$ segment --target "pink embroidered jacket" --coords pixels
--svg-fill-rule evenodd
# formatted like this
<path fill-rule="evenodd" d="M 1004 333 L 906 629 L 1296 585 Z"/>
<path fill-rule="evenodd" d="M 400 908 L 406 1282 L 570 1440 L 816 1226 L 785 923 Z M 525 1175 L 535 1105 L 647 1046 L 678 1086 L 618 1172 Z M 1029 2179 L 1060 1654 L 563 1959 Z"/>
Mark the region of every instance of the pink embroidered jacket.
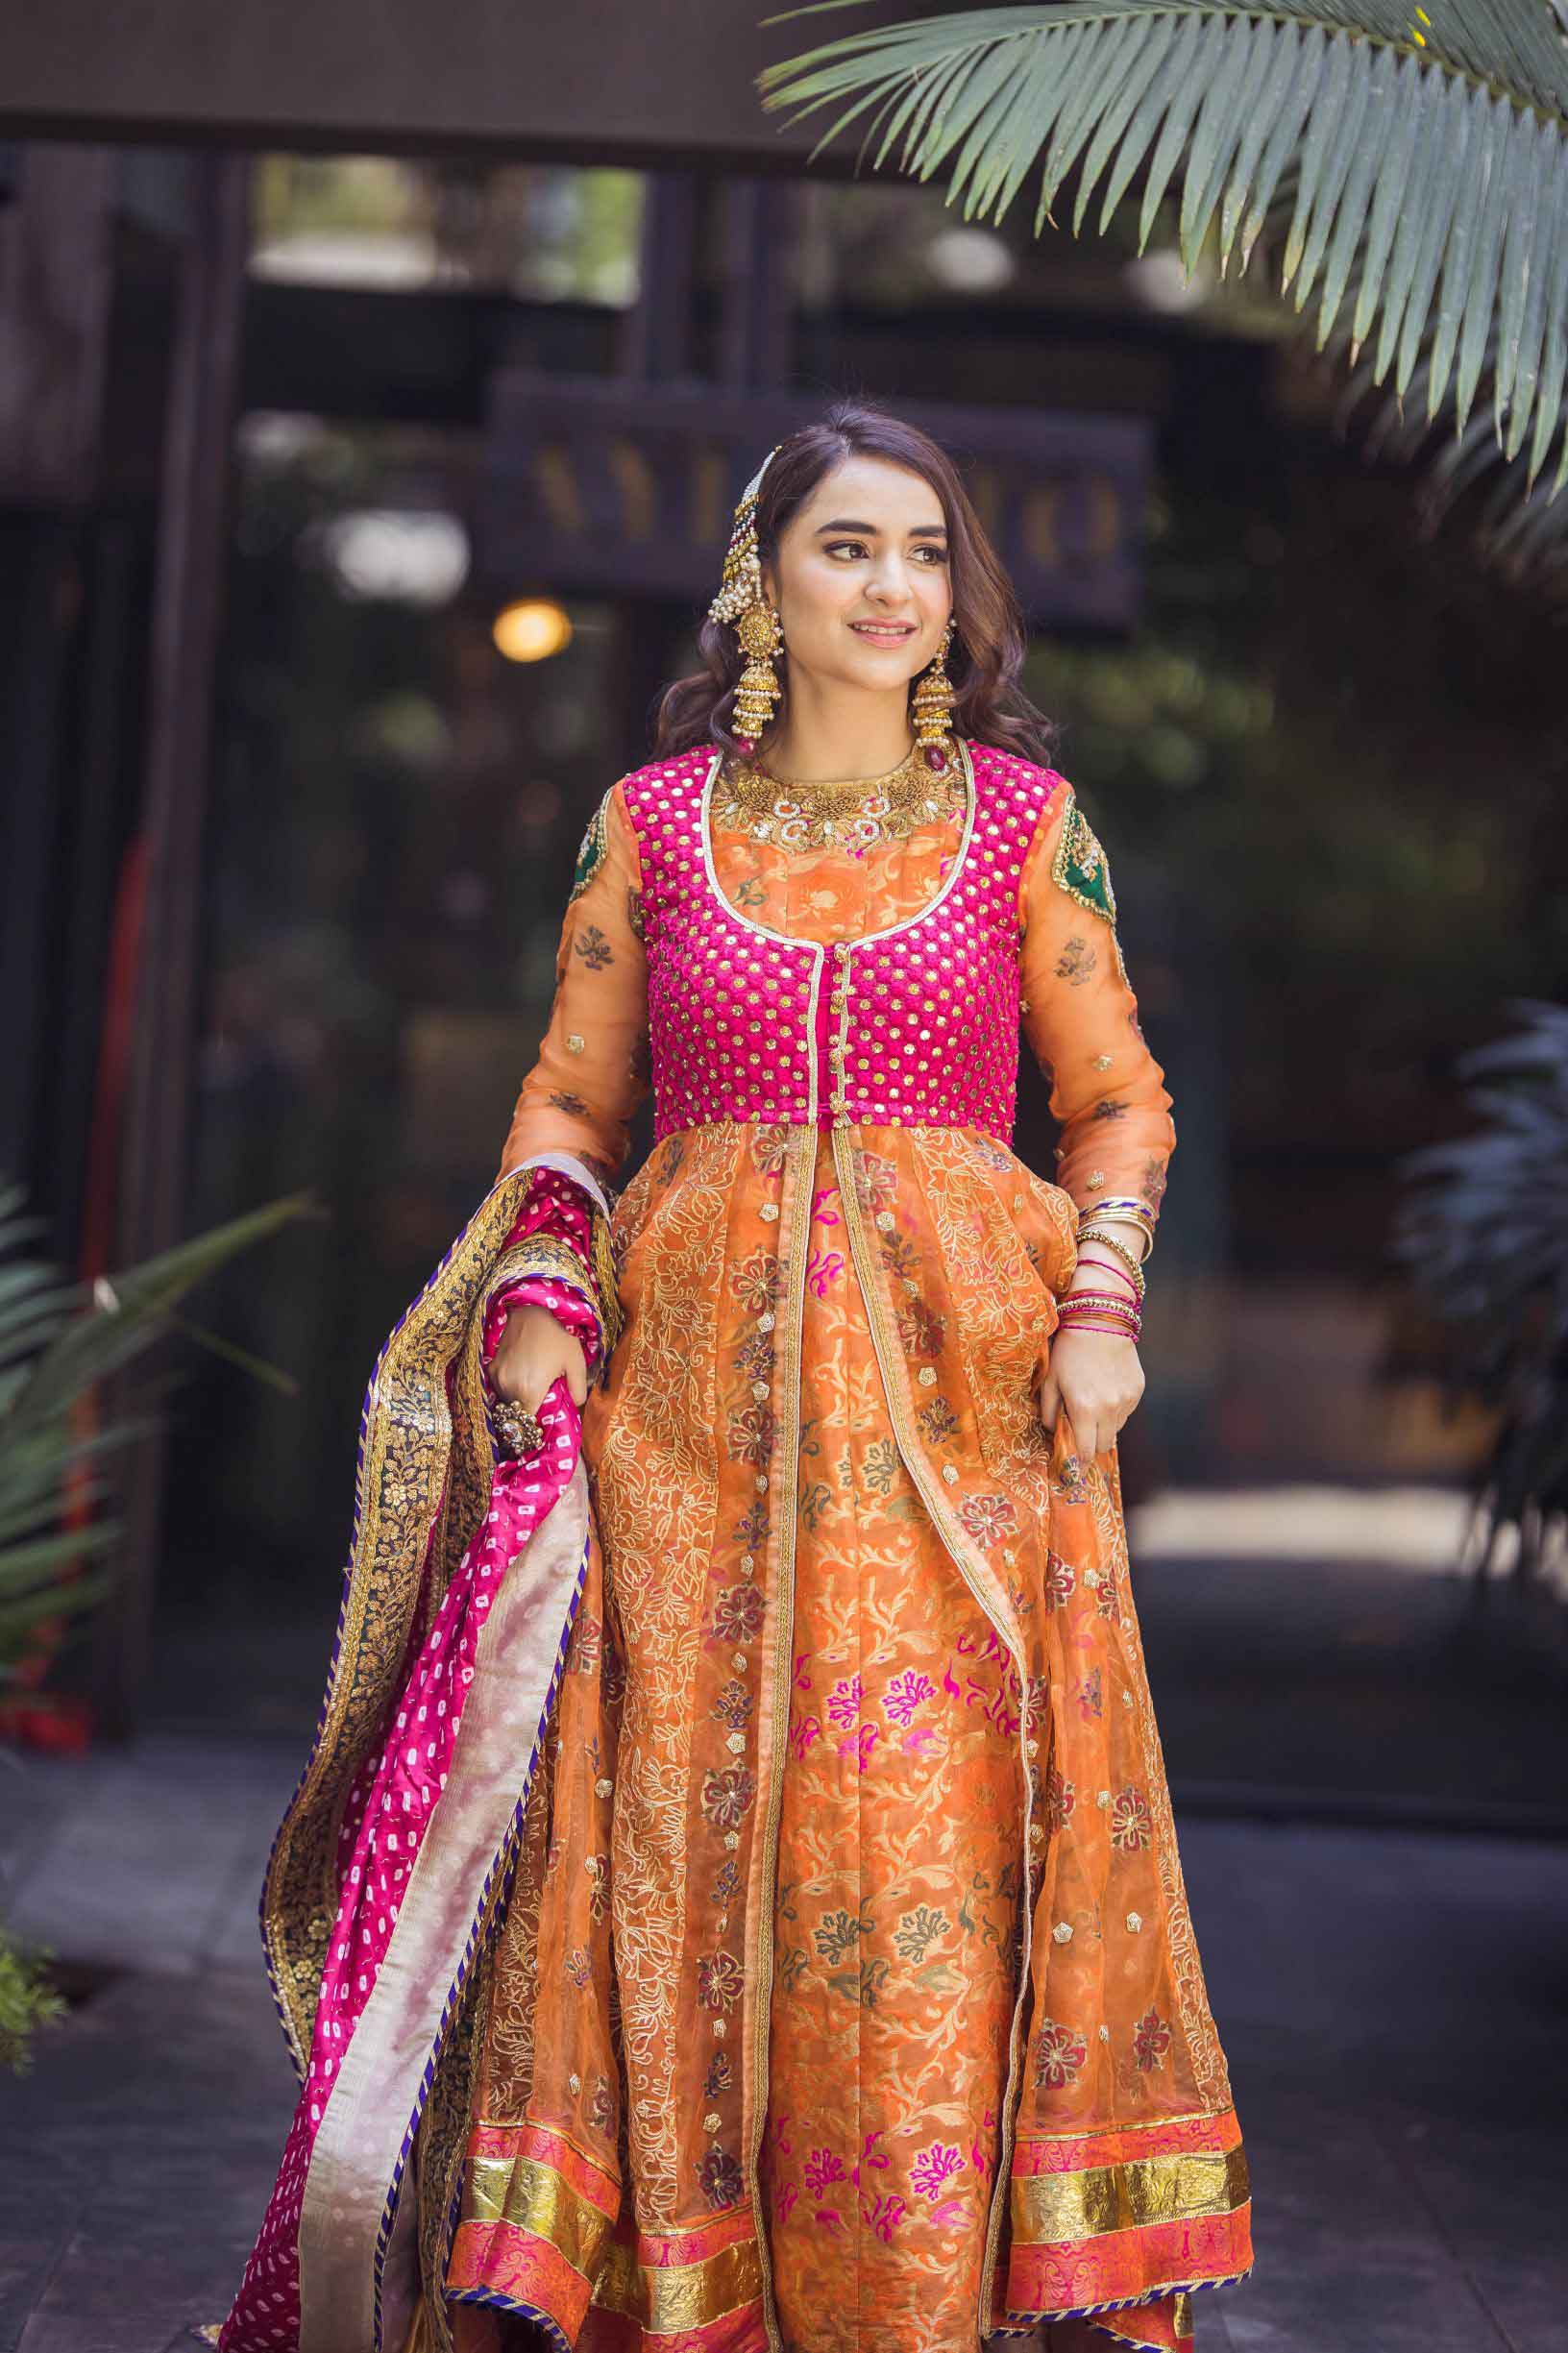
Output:
<path fill-rule="evenodd" d="M 707 745 L 638 768 L 607 792 L 585 835 L 557 957 L 557 994 L 536 1064 L 522 1083 L 501 1173 L 547 1154 L 606 1208 L 625 1157 L 628 1120 L 651 1085 L 656 1140 L 713 1120 L 817 1125 L 968 1127 L 1012 1146 L 1021 1030 L 1052 1086 L 1052 1109 L 1063 1129 L 1058 1180 L 1082 1207 L 1116 1194 L 1137 1197 L 1157 1216 L 1175 1132 L 1161 1067 L 1145 1044 L 1115 933 L 1115 906 L 1104 854 L 1061 772 L 968 738 L 957 746 L 969 786 L 962 836 L 940 890 L 918 914 L 829 944 L 772 928 L 732 905 L 718 883 L 710 803 L 722 754 Z"/>
<path fill-rule="evenodd" d="M 782 935 L 738 912 L 723 897 L 713 869 L 708 810 L 716 761 L 707 748 L 635 772 L 624 785 L 642 870 L 656 1137 L 713 1119 L 782 1120 L 792 1124 L 911 1124 L 976 1127 L 1010 1142 L 1016 1108 L 1019 1008 L 1017 888 L 1024 853 L 1043 807 L 1062 779 L 1028 763 L 978 746 L 962 842 L 943 886 L 922 914 L 831 945 Z"/>

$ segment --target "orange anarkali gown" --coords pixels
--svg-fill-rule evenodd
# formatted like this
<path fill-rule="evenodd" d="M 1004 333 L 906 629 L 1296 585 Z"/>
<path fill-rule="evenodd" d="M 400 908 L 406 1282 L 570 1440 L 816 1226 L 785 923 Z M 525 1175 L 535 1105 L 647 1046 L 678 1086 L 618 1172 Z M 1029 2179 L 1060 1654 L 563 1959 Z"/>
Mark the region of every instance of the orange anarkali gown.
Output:
<path fill-rule="evenodd" d="M 682 2353 L 971 2353 L 990 2331 L 1088 2314 L 1107 2342 L 1171 2348 L 1192 2337 L 1192 2292 L 1250 2267 L 1246 2164 L 1189 1922 L 1130 1584 L 1115 1452 L 1080 1462 L 1065 1415 L 1053 1438 L 1039 1426 L 1035 1386 L 1075 1260 L 1075 1213 L 1105 1194 L 1137 1195 L 1157 1213 L 1175 1135 L 1162 1071 L 1141 1036 L 1106 892 L 1073 888 L 1090 836 L 1062 783 L 1041 817 L 1017 882 L 1023 1039 L 1047 1074 L 1063 1137 L 1053 1183 L 974 1129 L 714 1120 L 665 1136 L 612 1204 L 615 1347 L 583 1418 L 596 1526 L 553 1725 L 551 1779 L 534 1794 L 531 1843 L 472 2030 L 467 2138 L 447 2286 L 459 2353 L 531 2342 L 522 2314 L 565 2346 Z M 595 817 L 561 935 L 554 1007 L 505 1141 L 502 1178 L 546 1153 L 612 1189 L 624 1173 L 629 1119 L 649 1087 L 643 877 L 622 781 Z M 770 932 L 802 940 L 861 939 L 929 905 L 963 840 L 962 797 L 848 847 L 761 840 L 725 794 L 722 772 L 709 814 L 712 877 L 729 906 Z M 957 1556 L 984 1545 L 995 1585 Z"/>

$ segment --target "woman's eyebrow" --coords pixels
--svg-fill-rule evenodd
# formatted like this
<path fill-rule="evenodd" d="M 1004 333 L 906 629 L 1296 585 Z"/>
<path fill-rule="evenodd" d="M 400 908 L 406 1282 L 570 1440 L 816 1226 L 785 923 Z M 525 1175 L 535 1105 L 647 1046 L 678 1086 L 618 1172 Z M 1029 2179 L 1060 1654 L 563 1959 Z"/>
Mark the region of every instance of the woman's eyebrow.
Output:
<path fill-rule="evenodd" d="M 879 527 L 869 523 L 845 519 L 836 519 L 818 527 L 817 535 L 836 530 L 852 530 L 868 535 L 879 535 Z M 911 527 L 908 535 L 914 537 L 946 537 L 946 525 L 926 526 Z"/>

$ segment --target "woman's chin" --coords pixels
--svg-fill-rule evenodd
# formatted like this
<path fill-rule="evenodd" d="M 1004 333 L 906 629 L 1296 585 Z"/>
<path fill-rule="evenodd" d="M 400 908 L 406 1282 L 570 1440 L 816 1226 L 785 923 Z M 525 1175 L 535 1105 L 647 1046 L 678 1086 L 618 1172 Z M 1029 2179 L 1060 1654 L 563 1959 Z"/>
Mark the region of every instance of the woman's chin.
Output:
<path fill-rule="evenodd" d="M 851 657 L 850 671 L 856 682 L 886 690 L 897 685 L 905 685 L 917 673 L 906 647 L 858 648 Z"/>

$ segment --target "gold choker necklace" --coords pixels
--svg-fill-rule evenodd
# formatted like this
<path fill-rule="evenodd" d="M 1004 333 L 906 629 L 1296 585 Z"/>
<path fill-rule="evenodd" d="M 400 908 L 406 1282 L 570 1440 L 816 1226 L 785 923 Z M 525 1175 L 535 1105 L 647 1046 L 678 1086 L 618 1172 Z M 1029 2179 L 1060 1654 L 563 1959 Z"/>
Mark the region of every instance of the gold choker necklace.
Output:
<path fill-rule="evenodd" d="M 753 763 L 726 754 L 715 782 L 711 807 L 714 821 L 740 829 L 752 838 L 793 848 L 863 846 L 879 840 L 901 838 L 965 805 L 965 789 L 956 760 L 941 772 L 926 767 L 920 747 L 916 745 L 897 767 L 877 778 L 808 781 L 778 778 Z"/>

